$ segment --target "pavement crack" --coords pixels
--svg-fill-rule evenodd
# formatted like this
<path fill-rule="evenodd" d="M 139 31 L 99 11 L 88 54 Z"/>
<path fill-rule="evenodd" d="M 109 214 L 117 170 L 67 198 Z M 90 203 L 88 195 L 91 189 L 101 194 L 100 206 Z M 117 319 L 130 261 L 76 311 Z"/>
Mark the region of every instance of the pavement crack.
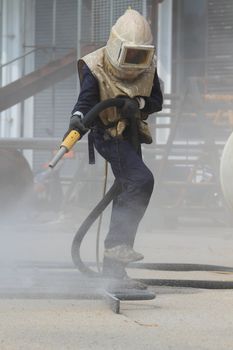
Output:
<path fill-rule="evenodd" d="M 133 322 L 141 326 L 146 327 L 155 327 L 155 328 L 159 327 L 159 325 L 154 323 L 143 323 L 139 321 L 135 320 L 133 320 Z"/>

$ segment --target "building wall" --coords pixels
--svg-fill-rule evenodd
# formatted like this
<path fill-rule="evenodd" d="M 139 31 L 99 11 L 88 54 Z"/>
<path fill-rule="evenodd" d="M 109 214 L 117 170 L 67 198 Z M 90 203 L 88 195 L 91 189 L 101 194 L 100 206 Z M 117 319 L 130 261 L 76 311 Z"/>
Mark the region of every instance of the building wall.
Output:
<path fill-rule="evenodd" d="M 173 18 L 173 90 L 183 93 L 188 86 L 190 77 L 205 78 L 209 90 L 217 90 L 222 89 L 231 90 L 232 84 L 228 85 L 228 89 L 223 79 L 219 79 L 220 84 L 217 83 L 217 76 L 224 78 L 233 79 L 232 71 L 233 53 L 233 29 L 232 25 L 233 11 L 233 4 L 232 0 L 225 0 L 221 1 L 215 0 L 176 0 L 174 1 Z"/>
<path fill-rule="evenodd" d="M 208 63 L 206 66 L 205 76 L 208 81 L 208 91 L 215 91 L 232 93 L 233 87 L 233 24 L 232 26 L 233 18 L 233 2 L 230 0 L 223 0 L 220 2 L 216 0 L 208 0 L 207 5 L 208 20 L 207 25 L 207 36 L 206 55 Z"/>
<path fill-rule="evenodd" d="M 2 26 L 1 59 L 2 65 L 16 58 L 22 54 L 22 39 L 23 1 L 21 0 L 17 1 L 13 0 L 2 0 Z M 9 137 L 13 137 L 20 136 L 21 126 L 21 121 L 20 117 L 21 113 L 20 108 L 19 104 L 1 113 L 1 136 Z M 22 75 L 22 61 L 16 61 L 9 65 L 5 66 L 1 69 L 1 85 L 4 86 L 17 79 Z"/>
<path fill-rule="evenodd" d="M 60 57 L 68 53 L 71 48 L 76 48 L 77 44 L 77 0 L 61 0 L 57 1 L 51 0 L 36 0 L 35 15 L 35 45 L 38 47 L 43 47 L 46 49 L 37 51 L 35 55 L 35 67 L 38 68 L 46 64 L 50 61 Z M 75 75 L 50 87 L 37 94 L 34 99 L 34 137 L 62 137 L 67 127 L 72 108 L 76 102 L 77 94 L 77 76 Z M 51 156 L 48 152 L 35 152 L 34 159 L 34 166 L 36 169 Z"/>

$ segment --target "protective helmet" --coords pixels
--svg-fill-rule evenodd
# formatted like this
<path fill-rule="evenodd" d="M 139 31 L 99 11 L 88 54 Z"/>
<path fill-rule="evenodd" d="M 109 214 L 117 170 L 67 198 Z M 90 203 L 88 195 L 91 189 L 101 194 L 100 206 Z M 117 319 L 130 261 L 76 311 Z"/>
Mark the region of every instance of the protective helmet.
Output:
<path fill-rule="evenodd" d="M 152 44 L 153 39 L 149 23 L 146 20 L 140 13 L 135 10 L 129 9 L 120 17 L 112 28 L 109 39 L 106 46 L 106 55 L 112 66 L 119 72 L 123 72 L 134 77 L 138 75 L 150 66 L 154 56 L 155 47 Z"/>

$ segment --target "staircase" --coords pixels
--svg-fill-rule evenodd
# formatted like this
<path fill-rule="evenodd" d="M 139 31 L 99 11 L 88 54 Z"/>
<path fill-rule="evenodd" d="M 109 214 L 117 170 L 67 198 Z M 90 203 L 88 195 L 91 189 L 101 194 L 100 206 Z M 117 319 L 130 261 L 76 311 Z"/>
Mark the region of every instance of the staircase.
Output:
<path fill-rule="evenodd" d="M 60 58 L 52 61 L 35 71 L 1 88 L 0 89 L 0 112 L 1 112 L 30 97 L 50 86 L 63 80 L 76 73 L 76 61 L 77 59 L 76 50 L 72 50 L 72 51 Z"/>

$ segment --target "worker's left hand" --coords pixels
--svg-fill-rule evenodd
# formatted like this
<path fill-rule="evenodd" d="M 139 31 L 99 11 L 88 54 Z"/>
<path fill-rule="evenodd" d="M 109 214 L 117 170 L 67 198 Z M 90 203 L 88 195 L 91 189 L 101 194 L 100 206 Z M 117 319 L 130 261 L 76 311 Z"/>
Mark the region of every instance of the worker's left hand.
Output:
<path fill-rule="evenodd" d="M 136 115 L 139 109 L 139 105 L 137 101 L 137 100 L 128 97 L 124 97 L 120 96 L 123 98 L 124 102 L 124 103 L 121 109 L 120 108 L 120 113 L 122 117 L 126 118 L 130 118 Z"/>

